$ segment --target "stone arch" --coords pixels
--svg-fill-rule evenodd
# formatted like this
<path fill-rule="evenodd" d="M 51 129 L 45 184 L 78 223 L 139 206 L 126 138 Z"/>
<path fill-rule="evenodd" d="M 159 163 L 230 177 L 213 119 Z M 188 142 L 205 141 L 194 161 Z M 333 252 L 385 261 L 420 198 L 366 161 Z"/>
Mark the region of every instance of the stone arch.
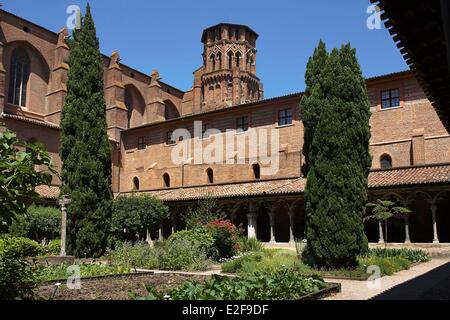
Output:
<path fill-rule="evenodd" d="M 267 204 L 263 203 L 264 204 L 261 204 L 258 211 L 257 212 L 257 225 L 256 229 L 257 233 L 257 239 L 263 242 L 269 242 L 270 240 L 270 218 L 269 214 L 270 210 L 269 206 Z"/>
<path fill-rule="evenodd" d="M 253 175 L 254 179 L 259 180 L 261 179 L 261 167 L 259 163 L 253 163 L 252 165 Z"/>
<path fill-rule="evenodd" d="M 139 191 L 140 189 L 140 181 L 138 177 L 134 177 L 132 183 L 133 181 L 133 185 L 132 190 L 135 191 Z"/>
<path fill-rule="evenodd" d="M 144 124 L 145 108 L 145 101 L 139 90 L 135 86 L 131 84 L 125 85 L 124 100 L 128 113 L 127 120 L 127 124 L 128 128 L 135 127 Z"/>
<path fill-rule="evenodd" d="M 444 190 L 436 194 L 433 198 L 433 204 L 437 205 L 436 213 L 436 217 L 438 238 L 441 243 L 450 243 L 450 190 Z"/>
<path fill-rule="evenodd" d="M 214 172 L 212 168 L 208 168 L 206 171 L 207 177 L 207 183 L 209 184 L 213 184 L 214 182 Z"/>
<path fill-rule="evenodd" d="M 180 118 L 180 113 L 178 109 L 174 103 L 169 99 L 168 99 L 164 101 L 165 109 L 165 119 L 168 120 L 173 119 Z"/>
<path fill-rule="evenodd" d="M 163 186 L 166 188 L 170 188 L 171 186 L 171 179 L 169 174 L 168 173 L 164 173 L 163 176 Z"/>
<path fill-rule="evenodd" d="M 393 167 L 393 160 L 391 155 L 387 153 L 385 153 L 381 155 L 379 159 L 379 164 L 381 169 L 392 169 Z"/>
<path fill-rule="evenodd" d="M 290 210 L 293 214 L 293 224 L 294 228 L 293 231 L 294 239 L 291 239 L 291 241 L 297 239 L 306 239 L 306 222 L 305 203 L 304 199 L 298 199 L 292 203 L 290 207 Z"/>
<path fill-rule="evenodd" d="M 29 43 L 24 41 L 17 41 L 6 44 L 4 51 L 4 64 L 6 72 L 5 91 L 7 102 L 14 105 L 10 89 L 13 85 L 11 77 L 13 57 L 20 52 L 25 53 L 29 62 L 29 69 L 27 73 L 25 99 L 25 104 L 20 106 L 34 112 L 44 114 L 46 109 L 46 93 L 47 95 L 50 76 L 50 68 L 48 62 L 39 50 Z"/>
<path fill-rule="evenodd" d="M 433 240 L 433 226 L 431 206 L 433 199 L 430 194 L 422 191 L 418 191 L 409 195 L 406 201 L 408 208 L 412 211 L 409 216 L 410 224 L 410 232 L 411 242 L 416 243 L 431 243 Z"/>
<path fill-rule="evenodd" d="M 405 226 L 406 220 L 405 216 L 396 216 L 391 218 L 387 222 L 387 234 L 388 235 L 384 234 L 385 241 L 392 243 L 401 243 L 405 242 L 406 236 Z M 395 192 L 391 192 L 384 195 L 381 199 L 383 200 L 387 200 L 391 201 L 395 203 L 399 206 L 406 206 L 406 202 L 405 198 L 401 195 Z M 373 220 L 369 222 L 372 226 L 377 225 L 377 229 L 378 227 L 379 221 Z M 383 233 L 385 233 L 385 225 L 383 225 Z M 377 232 L 378 237 L 379 239 L 379 232 Z"/>

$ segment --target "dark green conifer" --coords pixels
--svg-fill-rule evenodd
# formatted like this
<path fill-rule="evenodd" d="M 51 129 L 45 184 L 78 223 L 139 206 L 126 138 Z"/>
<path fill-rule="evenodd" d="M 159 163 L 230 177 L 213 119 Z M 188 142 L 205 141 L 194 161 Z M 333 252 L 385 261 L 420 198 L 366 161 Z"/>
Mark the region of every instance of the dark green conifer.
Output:
<path fill-rule="evenodd" d="M 367 239 L 364 233 L 363 219 L 367 198 L 368 176 L 371 165 L 371 157 L 369 151 L 370 129 L 370 106 L 365 81 L 361 73 L 355 50 L 348 44 L 339 49 L 334 49 L 326 61 L 326 65 L 320 74 L 322 90 L 322 96 L 319 101 L 320 111 L 310 147 L 308 180 L 305 195 L 306 205 L 308 246 L 307 253 L 313 263 L 323 267 L 351 267 L 357 265 L 357 256 L 367 249 Z"/>
<path fill-rule="evenodd" d="M 62 113 L 61 126 L 61 159 L 63 163 L 62 168 L 62 194 L 68 194 L 72 201 L 68 209 L 68 231 L 67 236 L 68 252 L 78 257 L 98 257 L 105 253 L 107 242 L 108 232 L 110 228 L 112 199 L 111 180 L 111 148 L 107 133 L 106 113 L 103 80 L 103 63 L 99 48 L 99 42 L 96 36 L 96 30 L 88 3 L 85 16 L 82 21 L 81 29 L 75 31 L 70 42 L 70 50 L 67 93 Z"/>

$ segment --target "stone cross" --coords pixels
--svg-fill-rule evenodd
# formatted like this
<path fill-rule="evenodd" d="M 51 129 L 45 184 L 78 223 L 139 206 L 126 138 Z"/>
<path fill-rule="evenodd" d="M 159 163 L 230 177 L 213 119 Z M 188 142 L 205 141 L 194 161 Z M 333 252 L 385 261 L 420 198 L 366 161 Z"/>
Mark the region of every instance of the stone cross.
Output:
<path fill-rule="evenodd" d="M 67 195 L 64 195 L 61 200 L 60 198 L 59 204 L 61 208 L 62 215 L 61 226 L 61 249 L 60 256 L 65 258 L 66 254 L 66 238 L 67 218 L 67 207 L 71 202 L 71 201 Z"/>

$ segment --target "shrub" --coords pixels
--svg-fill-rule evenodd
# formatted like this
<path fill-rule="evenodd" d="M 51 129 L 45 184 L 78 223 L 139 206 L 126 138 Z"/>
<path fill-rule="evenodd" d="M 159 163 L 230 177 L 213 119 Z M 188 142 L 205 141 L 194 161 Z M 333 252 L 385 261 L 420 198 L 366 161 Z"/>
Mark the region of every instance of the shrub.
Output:
<path fill-rule="evenodd" d="M 264 251 L 252 253 L 226 263 L 222 267 L 222 271 L 229 273 L 236 273 L 241 275 L 259 272 L 267 273 L 268 272 L 272 272 L 282 267 L 285 267 L 292 270 L 306 274 L 310 274 L 312 273 L 309 268 L 302 263 L 298 258 L 295 252 L 284 250 L 262 250 Z"/>
<path fill-rule="evenodd" d="M 209 265 L 209 260 L 204 250 L 199 242 L 187 239 L 183 237 L 179 237 L 168 240 L 155 243 L 155 247 L 151 247 L 146 243 L 140 242 L 135 244 L 125 243 L 120 245 L 114 250 L 108 252 L 107 257 L 110 263 L 121 266 L 125 266 L 133 268 L 155 269 L 175 271 L 202 271 L 207 269 Z"/>
<path fill-rule="evenodd" d="M 209 263 L 206 253 L 199 242 L 193 242 L 184 238 L 179 238 L 174 240 L 163 242 L 157 249 L 157 253 L 160 270 L 169 270 L 173 271 L 177 270 L 192 271 L 202 271 L 208 269 Z"/>
<path fill-rule="evenodd" d="M 191 242 L 193 246 L 198 246 L 209 258 L 213 258 L 218 256 L 217 250 L 214 246 L 215 240 L 213 236 L 206 228 L 202 227 L 197 227 L 197 228 L 185 231 L 176 232 L 169 237 L 168 242 L 176 242 L 181 239 L 185 239 L 187 241 Z"/>
<path fill-rule="evenodd" d="M 61 248 L 61 240 L 57 239 L 53 240 L 48 244 L 48 245 L 44 247 L 44 249 L 47 254 L 55 256 L 60 254 Z"/>
<path fill-rule="evenodd" d="M 32 240 L 27 238 L 13 237 L 0 238 L 0 255 L 4 252 L 12 252 L 20 257 L 33 257 L 38 255 L 44 253 L 44 248 L 38 243 Z"/>
<path fill-rule="evenodd" d="M 126 243 L 121 243 L 117 245 L 115 250 L 110 250 L 107 254 L 107 259 L 113 264 L 123 266 L 127 266 L 131 268 L 137 268 L 156 269 L 159 267 L 158 258 L 156 250 L 150 247 L 147 243 L 143 242 L 139 242 L 134 244 L 128 242 Z"/>
<path fill-rule="evenodd" d="M 217 250 L 219 259 L 229 258 L 233 256 L 238 250 L 238 243 L 239 233 L 237 229 L 231 222 L 222 220 L 215 220 L 206 225 L 206 229 L 211 233 L 214 239 L 214 246 Z"/>
<path fill-rule="evenodd" d="M 171 290 L 167 294 L 173 300 L 290 300 L 297 299 L 307 294 L 313 293 L 325 288 L 326 284 L 322 279 L 315 277 L 306 277 L 299 273 L 284 268 L 280 268 L 270 273 L 258 273 L 237 278 L 232 278 L 215 275 L 203 283 L 195 282 L 187 282 L 181 287 Z M 148 287 L 149 292 L 149 296 L 143 299 L 155 300 L 164 298 L 164 294 Z"/>
<path fill-rule="evenodd" d="M 7 238 L 5 239 L 0 239 L 0 300 L 5 300 L 22 299 L 30 297 L 32 295 L 32 291 L 36 283 L 31 265 L 24 259 L 24 254 L 25 250 L 18 245 L 18 241 L 11 238 Z"/>
<path fill-rule="evenodd" d="M 250 252 L 255 252 L 262 251 L 263 249 L 263 245 L 260 241 L 255 238 L 251 238 L 240 236 L 237 241 L 237 244 L 240 252 L 245 252 L 243 253 Z"/>

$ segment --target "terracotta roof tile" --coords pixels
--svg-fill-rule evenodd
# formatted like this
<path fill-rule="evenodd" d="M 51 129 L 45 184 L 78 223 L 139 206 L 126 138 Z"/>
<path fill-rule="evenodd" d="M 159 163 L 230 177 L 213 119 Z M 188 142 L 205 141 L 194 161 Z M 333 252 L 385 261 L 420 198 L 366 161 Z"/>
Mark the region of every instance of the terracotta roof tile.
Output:
<path fill-rule="evenodd" d="M 142 193 L 150 194 L 164 201 L 193 201 L 202 199 L 208 196 L 222 199 L 231 198 L 239 198 L 255 196 L 301 194 L 303 193 L 306 185 L 306 179 L 302 178 L 289 178 L 291 179 L 267 180 L 230 184 L 222 184 L 203 186 L 142 191 Z M 450 164 L 444 164 L 442 165 L 434 165 L 398 168 L 387 170 L 376 170 L 371 172 L 369 176 L 369 189 L 392 187 L 420 185 L 445 183 L 450 184 Z M 50 187 L 42 186 L 36 189 L 45 199 L 57 199 L 59 195 L 59 188 L 55 186 Z"/>
<path fill-rule="evenodd" d="M 374 188 L 398 186 L 421 185 L 427 184 L 450 183 L 450 164 L 446 164 L 444 165 L 434 165 L 410 167 L 401 168 L 386 170 L 376 170 L 371 172 L 369 178 L 369 187 Z"/>
<path fill-rule="evenodd" d="M 37 192 L 45 199 L 58 199 L 60 194 L 60 190 L 58 186 L 49 186 L 51 187 L 45 186 L 38 186 L 36 189 Z"/>

